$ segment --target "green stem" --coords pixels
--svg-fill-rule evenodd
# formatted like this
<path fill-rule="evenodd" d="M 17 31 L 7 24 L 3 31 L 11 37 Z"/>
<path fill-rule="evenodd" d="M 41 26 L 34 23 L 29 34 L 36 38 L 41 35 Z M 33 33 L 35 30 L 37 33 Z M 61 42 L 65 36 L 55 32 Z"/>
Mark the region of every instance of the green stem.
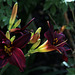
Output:
<path fill-rule="evenodd" d="M 29 50 L 27 54 L 23 55 L 26 57 L 29 56 L 34 53 L 38 52 L 38 49 L 34 49 L 36 50 Z"/>
<path fill-rule="evenodd" d="M 29 51 L 28 53 L 24 55 L 25 57 L 30 56 L 30 55 Z"/>

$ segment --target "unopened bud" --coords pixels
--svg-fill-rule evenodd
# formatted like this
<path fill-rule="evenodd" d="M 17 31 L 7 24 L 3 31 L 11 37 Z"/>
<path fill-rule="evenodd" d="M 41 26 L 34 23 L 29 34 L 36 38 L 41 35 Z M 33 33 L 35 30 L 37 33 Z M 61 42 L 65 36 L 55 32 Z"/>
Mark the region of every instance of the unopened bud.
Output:
<path fill-rule="evenodd" d="M 39 27 L 36 31 L 35 33 L 40 33 L 41 31 L 41 27 Z"/>
<path fill-rule="evenodd" d="M 10 38 L 10 32 L 8 30 L 6 33 L 6 36 L 9 40 Z"/>
<path fill-rule="evenodd" d="M 18 4 L 17 2 L 16 2 L 13 7 L 13 8 L 10 20 L 9 21 L 9 26 L 8 30 L 10 30 L 15 20 L 17 14 Z"/>
<path fill-rule="evenodd" d="M 21 19 L 19 19 L 15 24 L 13 27 L 14 28 L 18 27 L 21 22 Z"/>
<path fill-rule="evenodd" d="M 35 34 L 32 35 L 34 36 L 31 36 L 30 43 L 36 43 L 37 41 L 40 37 L 41 27 L 40 27 L 36 30 Z"/>
<path fill-rule="evenodd" d="M 15 39 L 15 36 L 13 36 L 10 40 L 12 44 Z"/>
<path fill-rule="evenodd" d="M 41 41 L 41 39 L 38 39 L 38 41 L 32 45 L 31 50 L 34 49 L 39 46 L 39 45 Z"/>

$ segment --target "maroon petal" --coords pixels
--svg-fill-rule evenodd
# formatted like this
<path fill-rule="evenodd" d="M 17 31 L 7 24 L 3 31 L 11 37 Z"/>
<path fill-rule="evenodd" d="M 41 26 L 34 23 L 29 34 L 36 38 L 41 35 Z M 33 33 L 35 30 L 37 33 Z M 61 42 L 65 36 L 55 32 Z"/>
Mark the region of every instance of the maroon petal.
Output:
<path fill-rule="evenodd" d="M 28 23 L 27 25 L 20 29 L 23 31 L 27 28 L 26 27 L 30 26 L 28 25 L 36 18 L 32 18 Z"/>
<path fill-rule="evenodd" d="M 14 41 L 13 45 L 16 47 L 20 48 L 24 48 L 29 41 L 31 36 L 31 35 L 32 34 L 28 33 L 26 34 L 25 34 L 20 37 L 16 40 Z"/>
<path fill-rule="evenodd" d="M 58 47 L 59 50 L 62 51 L 65 56 L 67 56 L 66 49 L 63 47 Z"/>
<path fill-rule="evenodd" d="M 6 59 L 0 59 L 0 68 L 4 67 L 8 62 L 8 60 Z"/>
<path fill-rule="evenodd" d="M 48 41 L 52 44 L 53 43 L 54 35 L 54 30 L 53 25 L 50 24 L 48 20 L 47 22 L 49 27 L 49 30 L 48 31 L 44 33 L 45 39 L 46 37 Z"/>
<path fill-rule="evenodd" d="M 0 44 L 0 49 L 3 49 L 3 46 L 1 41 Z"/>
<path fill-rule="evenodd" d="M 2 52 L 0 48 L 0 58 L 3 59 L 4 59 L 5 55 L 3 51 Z"/>
<path fill-rule="evenodd" d="M 5 34 L 1 31 L 0 32 L 0 42 L 1 40 L 6 38 Z"/>
<path fill-rule="evenodd" d="M 53 32 L 50 30 L 48 30 L 48 31 L 44 33 L 45 39 L 46 37 L 48 41 L 52 44 L 53 42 L 53 38 L 54 40 L 53 36 Z"/>
<path fill-rule="evenodd" d="M 64 61 L 68 62 L 68 57 L 63 54 L 62 58 L 63 58 Z"/>
<path fill-rule="evenodd" d="M 15 65 L 18 67 L 19 67 L 20 71 L 24 71 L 25 66 L 26 68 L 25 62 L 26 62 L 23 52 L 22 53 L 21 49 L 17 48 L 13 48 L 12 56 L 8 59 L 10 64 Z"/>

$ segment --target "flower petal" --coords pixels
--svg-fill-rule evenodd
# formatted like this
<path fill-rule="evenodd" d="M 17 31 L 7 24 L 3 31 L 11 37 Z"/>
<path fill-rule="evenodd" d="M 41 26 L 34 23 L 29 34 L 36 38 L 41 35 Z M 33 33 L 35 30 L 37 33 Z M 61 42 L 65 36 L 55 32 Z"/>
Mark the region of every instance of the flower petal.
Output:
<path fill-rule="evenodd" d="M 6 38 L 5 34 L 1 31 L 0 32 L 0 42 L 1 40 Z"/>
<path fill-rule="evenodd" d="M 63 54 L 62 58 L 63 58 L 64 61 L 68 62 L 68 57 Z"/>
<path fill-rule="evenodd" d="M 10 45 L 8 44 L 10 44 L 10 40 L 7 39 L 5 35 L 1 30 L 0 33 L 0 46 L 4 46 L 2 44 Z"/>
<path fill-rule="evenodd" d="M 45 38 L 47 38 L 51 44 L 53 43 L 54 35 L 54 31 L 53 26 L 48 23 L 49 29 L 49 30 L 44 33 Z"/>
<path fill-rule="evenodd" d="M 13 45 L 16 47 L 20 48 L 24 48 L 29 41 L 31 36 L 31 35 L 32 34 L 28 33 L 23 35 L 22 36 L 13 42 Z"/>
<path fill-rule="evenodd" d="M 3 50 L 4 49 L 0 49 L 0 58 L 3 59 L 4 59 L 5 55 L 6 56 Z"/>
<path fill-rule="evenodd" d="M 52 44 L 54 37 L 53 39 L 53 34 L 49 29 L 48 31 L 44 33 L 45 38 L 47 38 L 47 41 L 48 39 L 51 44 Z"/>
<path fill-rule="evenodd" d="M 13 48 L 13 50 L 12 55 L 8 58 L 10 59 L 8 59 L 10 64 L 15 65 L 18 67 L 19 67 L 20 71 L 24 71 L 25 66 L 26 68 L 25 62 L 26 62 L 23 52 L 22 53 L 21 49 L 17 48 Z"/>
<path fill-rule="evenodd" d="M 32 18 L 28 23 L 28 24 L 21 28 L 22 31 L 24 31 L 30 24 L 35 18 Z"/>
<path fill-rule="evenodd" d="M 40 50 L 37 52 L 47 52 L 56 50 L 60 53 L 62 52 L 58 49 L 56 48 L 58 47 L 54 47 L 56 46 L 50 44 L 48 40 L 46 42 L 37 48 Z"/>
<path fill-rule="evenodd" d="M 58 42 L 56 43 L 58 44 L 64 41 L 65 39 L 65 35 L 61 33 L 57 33 L 55 30 L 54 34 L 54 38 L 57 38 Z"/>
<path fill-rule="evenodd" d="M 0 59 L 0 68 L 4 67 L 8 62 L 8 60 L 6 59 Z"/>
<path fill-rule="evenodd" d="M 66 49 L 63 47 L 58 47 L 58 49 L 62 52 L 63 52 L 64 55 L 67 56 Z"/>

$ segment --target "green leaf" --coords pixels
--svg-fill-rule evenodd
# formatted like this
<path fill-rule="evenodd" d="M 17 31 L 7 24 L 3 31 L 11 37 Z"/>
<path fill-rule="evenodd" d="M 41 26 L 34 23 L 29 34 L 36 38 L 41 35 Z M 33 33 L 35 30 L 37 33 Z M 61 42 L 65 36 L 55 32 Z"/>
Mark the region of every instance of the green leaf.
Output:
<path fill-rule="evenodd" d="M 17 2 L 17 0 L 13 0 L 13 2 Z"/>
<path fill-rule="evenodd" d="M 50 72 L 42 74 L 40 75 L 65 75 L 63 74 L 67 71 L 63 70 L 59 70 L 57 71 L 53 72 L 55 71 L 51 72 Z"/>
<path fill-rule="evenodd" d="M 8 62 L 7 65 L 2 68 L 0 72 L 0 75 L 4 75 L 3 74 L 5 71 L 10 65 Z"/>
<path fill-rule="evenodd" d="M 68 68 L 67 71 L 68 71 L 67 75 L 75 75 L 75 68 Z"/>
<path fill-rule="evenodd" d="M 53 15 L 55 15 L 56 11 L 56 9 L 55 5 L 52 5 L 50 9 L 50 13 Z"/>
<path fill-rule="evenodd" d="M 71 9 L 74 10 L 74 3 L 73 2 L 69 2 L 68 4 Z"/>
<path fill-rule="evenodd" d="M 12 0 L 7 0 L 7 4 L 10 6 L 12 6 Z"/>
<path fill-rule="evenodd" d="M 68 9 L 68 5 L 64 4 L 66 3 L 61 3 L 61 5 L 59 5 L 59 10 L 60 8 L 63 12 L 64 14 Z"/>
<path fill-rule="evenodd" d="M 5 25 L 4 24 L 4 22 L 0 21 L 0 26 L 2 29 Z"/>
<path fill-rule="evenodd" d="M 49 9 L 52 4 L 53 3 L 49 1 L 46 1 L 45 5 L 44 3 L 44 10 L 43 8 L 44 11 L 48 9 Z"/>
<path fill-rule="evenodd" d="M 0 0 L 1 3 L 3 1 L 1 0 Z"/>

